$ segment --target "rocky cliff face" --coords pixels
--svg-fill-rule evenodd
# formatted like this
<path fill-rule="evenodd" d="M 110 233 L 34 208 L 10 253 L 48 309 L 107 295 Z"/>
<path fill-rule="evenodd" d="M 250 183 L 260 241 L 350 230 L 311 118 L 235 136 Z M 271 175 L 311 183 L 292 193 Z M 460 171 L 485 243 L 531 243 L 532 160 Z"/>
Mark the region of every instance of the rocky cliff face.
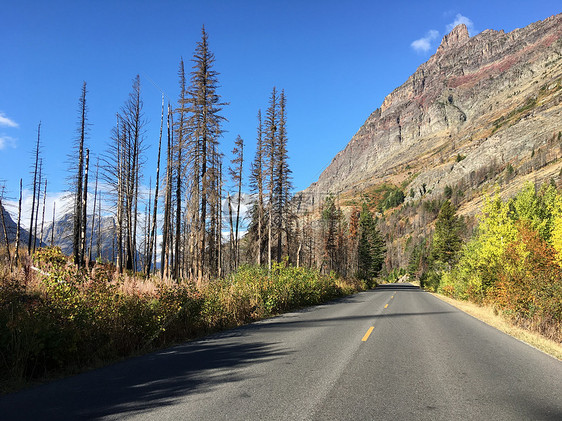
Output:
<path fill-rule="evenodd" d="M 562 128 L 561 107 L 562 93 L 562 13 L 508 33 L 502 31 L 486 30 L 470 39 L 466 26 L 460 25 L 444 37 L 435 54 L 399 87 L 387 96 L 381 106 L 373 112 L 347 145 L 333 160 L 316 182 L 307 189 L 306 193 L 329 192 L 351 195 L 357 194 L 372 185 L 388 182 L 405 186 L 406 193 L 413 192 L 412 200 L 422 195 L 440 192 L 445 185 L 452 185 L 471 178 L 481 169 L 493 165 L 499 167 L 509 164 L 517 168 L 521 161 L 549 142 Z M 454 157 L 466 158 L 458 161 Z"/>

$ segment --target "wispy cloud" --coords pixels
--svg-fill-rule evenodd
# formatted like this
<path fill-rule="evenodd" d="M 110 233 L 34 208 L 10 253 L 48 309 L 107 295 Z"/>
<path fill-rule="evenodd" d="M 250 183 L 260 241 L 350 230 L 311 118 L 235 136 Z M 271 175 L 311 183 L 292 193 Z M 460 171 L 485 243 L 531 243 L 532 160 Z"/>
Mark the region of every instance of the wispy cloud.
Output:
<path fill-rule="evenodd" d="M 472 36 L 474 32 L 474 25 L 473 21 L 469 18 L 459 13 L 457 13 L 454 21 L 446 26 L 446 30 L 448 34 L 455 27 L 460 24 L 464 24 L 466 25 L 470 35 Z"/>
<path fill-rule="evenodd" d="M 4 113 L 0 112 L 0 127 L 7 127 L 16 128 L 20 126 L 14 121 L 7 117 Z"/>
<path fill-rule="evenodd" d="M 429 51 L 431 47 L 432 41 L 436 40 L 439 36 L 439 31 L 431 29 L 433 30 L 428 31 L 426 35 L 420 39 L 416 40 L 411 43 L 411 47 L 416 51 L 422 53 Z"/>
<path fill-rule="evenodd" d="M 0 136 L 0 150 L 2 150 L 9 147 L 14 148 L 16 147 L 16 139 L 12 137 L 2 134 Z"/>

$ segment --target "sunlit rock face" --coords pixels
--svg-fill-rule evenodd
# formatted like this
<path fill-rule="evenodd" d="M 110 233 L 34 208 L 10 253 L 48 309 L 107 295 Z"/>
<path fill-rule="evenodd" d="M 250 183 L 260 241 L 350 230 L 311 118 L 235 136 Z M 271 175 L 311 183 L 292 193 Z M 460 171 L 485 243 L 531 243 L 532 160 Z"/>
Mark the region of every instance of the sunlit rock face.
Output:
<path fill-rule="evenodd" d="M 407 188 L 417 195 L 420 187 L 425 184 L 425 190 L 435 192 L 446 185 L 453 185 L 486 165 L 503 165 L 516 162 L 553 138 L 562 128 L 561 108 L 562 88 L 562 13 L 508 33 L 502 31 L 486 30 L 471 38 L 464 24 L 459 25 L 444 37 L 435 54 L 401 85 L 388 95 L 378 109 L 371 114 L 342 151 L 338 153 L 316 182 L 304 192 L 358 192 L 371 185 L 386 182 L 399 183 L 414 174 Z M 453 159 L 459 154 L 466 158 L 459 162 Z"/>

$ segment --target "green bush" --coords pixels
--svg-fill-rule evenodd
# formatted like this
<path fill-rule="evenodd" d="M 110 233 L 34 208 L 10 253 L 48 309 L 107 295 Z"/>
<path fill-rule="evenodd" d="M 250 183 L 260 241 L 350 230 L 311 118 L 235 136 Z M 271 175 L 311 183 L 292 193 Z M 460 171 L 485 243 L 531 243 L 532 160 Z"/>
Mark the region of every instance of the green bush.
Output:
<path fill-rule="evenodd" d="M 431 271 L 426 272 L 421 276 L 420 281 L 420 285 L 424 288 L 433 292 L 437 292 L 441 281 L 442 271 L 429 270 Z"/>
<path fill-rule="evenodd" d="M 347 283 L 337 278 L 335 274 L 323 275 L 311 269 L 294 267 L 284 264 L 274 264 L 271 271 L 264 267 L 244 266 L 229 278 L 212 281 L 198 288 L 190 282 L 165 283 L 158 280 L 134 281 L 135 289 L 125 288 L 125 278 L 113 279 L 113 269 L 108 267 L 96 267 L 91 274 L 77 268 L 57 249 L 42 249 L 35 254 L 35 264 L 40 267 L 33 286 L 20 278 L 7 276 L 5 272 L 0 273 L 0 387 L 5 390 L 29 379 L 70 372 L 198 336 L 214 330 L 228 328 L 297 308 L 322 302 L 360 290 L 364 286 L 359 283 Z"/>

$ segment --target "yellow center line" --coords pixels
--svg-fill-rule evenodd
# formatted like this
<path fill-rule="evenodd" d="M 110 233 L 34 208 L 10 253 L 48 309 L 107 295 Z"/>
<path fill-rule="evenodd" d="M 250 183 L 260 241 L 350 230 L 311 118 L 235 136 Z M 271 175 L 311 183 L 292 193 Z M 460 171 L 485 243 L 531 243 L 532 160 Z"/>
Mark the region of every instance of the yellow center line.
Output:
<path fill-rule="evenodd" d="M 391 296 L 391 299 L 395 298 L 394 297 L 394 296 L 395 295 Z"/>
<path fill-rule="evenodd" d="M 387 308 L 389 304 L 386 304 L 384 308 L 386 309 Z"/>
<path fill-rule="evenodd" d="M 367 341 L 374 328 L 375 327 L 371 326 L 366 333 L 362 339 L 363 342 Z"/>

